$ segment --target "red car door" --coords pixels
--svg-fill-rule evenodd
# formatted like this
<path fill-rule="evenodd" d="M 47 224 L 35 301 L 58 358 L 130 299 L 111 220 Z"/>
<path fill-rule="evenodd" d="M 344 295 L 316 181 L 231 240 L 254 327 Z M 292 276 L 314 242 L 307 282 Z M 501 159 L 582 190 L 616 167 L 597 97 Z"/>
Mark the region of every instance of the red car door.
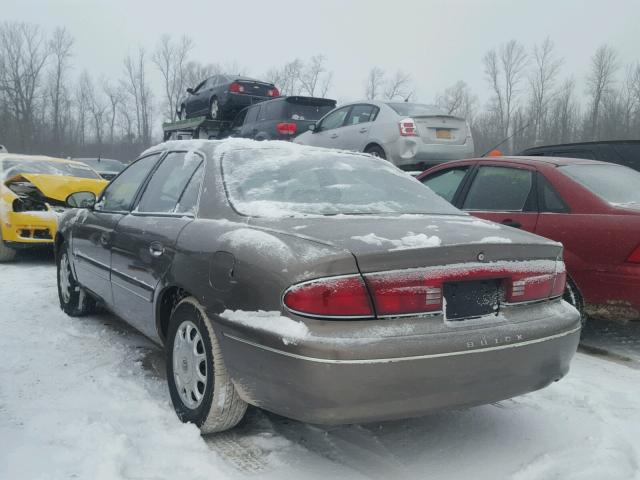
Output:
<path fill-rule="evenodd" d="M 479 162 L 478 167 L 461 203 L 461 208 L 474 216 L 531 232 L 535 232 L 538 219 L 536 176 L 536 169 L 527 165 L 511 164 L 505 161 Z"/>

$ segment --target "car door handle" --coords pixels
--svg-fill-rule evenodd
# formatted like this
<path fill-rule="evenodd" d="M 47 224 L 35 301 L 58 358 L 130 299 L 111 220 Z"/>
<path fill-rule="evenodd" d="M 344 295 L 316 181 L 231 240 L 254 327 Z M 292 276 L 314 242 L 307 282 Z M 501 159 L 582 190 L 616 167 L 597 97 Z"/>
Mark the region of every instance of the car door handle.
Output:
<path fill-rule="evenodd" d="M 512 227 L 517 228 L 521 228 L 522 226 L 523 225 L 519 222 L 512 219 L 506 219 L 501 222 L 503 225 Z"/>
<path fill-rule="evenodd" d="M 152 242 L 149 247 L 149 252 L 152 256 L 156 257 L 160 257 L 164 252 L 164 248 L 163 245 L 159 242 Z"/>
<path fill-rule="evenodd" d="M 99 239 L 100 243 L 103 247 L 107 247 L 110 245 L 111 239 L 111 233 L 107 232 L 105 232 L 100 235 Z"/>
<path fill-rule="evenodd" d="M 331 134 L 330 137 L 332 139 L 334 139 L 338 137 L 338 134 L 334 133 L 335 134 Z"/>
<path fill-rule="evenodd" d="M 358 131 L 361 133 L 365 133 L 368 132 L 368 128 L 362 128 Z"/>

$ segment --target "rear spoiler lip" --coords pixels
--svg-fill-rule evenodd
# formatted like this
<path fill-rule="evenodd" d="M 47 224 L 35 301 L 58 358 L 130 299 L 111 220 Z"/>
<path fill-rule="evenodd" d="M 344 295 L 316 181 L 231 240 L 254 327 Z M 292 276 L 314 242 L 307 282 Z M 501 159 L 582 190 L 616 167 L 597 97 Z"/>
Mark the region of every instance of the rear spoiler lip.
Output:
<path fill-rule="evenodd" d="M 319 97 L 295 96 L 288 96 L 284 98 L 284 101 L 291 103 L 295 103 L 311 105 L 318 106 L 329 106 L 334 107 L 337 105 L 337 101 L 332 99 L 328 99 Z"/>
<path fill-rule="evenodd" d="M 437 118 L 445 118 L 457 120 L 461 121 L 466 122 L 465 118 L 447 114 L 434 114 L 432 115 L 409 115 L 408 117 L 415 119 Z"/>

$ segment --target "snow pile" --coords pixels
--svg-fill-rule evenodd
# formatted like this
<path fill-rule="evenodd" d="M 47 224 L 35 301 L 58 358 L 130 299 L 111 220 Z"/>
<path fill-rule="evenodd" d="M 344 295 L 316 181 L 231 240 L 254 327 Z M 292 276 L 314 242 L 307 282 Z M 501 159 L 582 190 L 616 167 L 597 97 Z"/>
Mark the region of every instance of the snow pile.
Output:
<path fill-rule="evenodd" d="M 508 238 L 496 236 L 487 236 L 489 237 L 484 237 L 476 243 L 512 243 L 512 240 Z"/>
<path fill-rule="evenodd" d="M 389 250 L 391 251 L 408 249 L 436 247 L 441 245 L 441 239 L 436 236 L 429 236 L 423 233 L 417 234 L 408 231 L 407 235 L 399 239 L 390 239 L 371 233 L 361 236 L 352 236 L 352 240 L 358 240 L 368 244 L 382 247 L 385 246 L 390 246 Z"/>
<path fill-rule="evenodd" d="M 261 330 L 281 336 L 284 345 L 295 344 L 309 336 L 309 331 L 307 327 L 304 323 L 296 321 L 290 318 L 282 316 L 280 312 L 274 311 L 257 311 L 225 310 L 221 316 L 231 321 L 257 330 Z"/>

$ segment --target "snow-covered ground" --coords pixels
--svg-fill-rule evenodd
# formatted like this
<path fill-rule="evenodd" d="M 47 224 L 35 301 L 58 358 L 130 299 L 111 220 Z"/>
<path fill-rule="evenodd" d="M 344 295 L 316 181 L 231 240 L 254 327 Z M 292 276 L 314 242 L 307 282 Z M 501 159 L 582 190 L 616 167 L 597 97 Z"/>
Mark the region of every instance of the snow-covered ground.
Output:
<path fill-rule="evenodd" d="M 245 421 L 234 431 L 202 438 L 195 426 L 180 424 L 172 409 L 163 377 L 162 353 L 147 340 L 108 314 L 79 319 L 68 318 L 59 310 L 55 285 L 55 270 L 51 257 L 25 256 L 15 264 L 0 265 L 0 479 L 115 479 L 326 478 L 533 479 L 640 479 L 640 369 L 578 353 L 568 377 L 544 390 L 494 405 L 437 414 L 418 419 L 363 425 L 318 428 L 251 408 Z"/>

